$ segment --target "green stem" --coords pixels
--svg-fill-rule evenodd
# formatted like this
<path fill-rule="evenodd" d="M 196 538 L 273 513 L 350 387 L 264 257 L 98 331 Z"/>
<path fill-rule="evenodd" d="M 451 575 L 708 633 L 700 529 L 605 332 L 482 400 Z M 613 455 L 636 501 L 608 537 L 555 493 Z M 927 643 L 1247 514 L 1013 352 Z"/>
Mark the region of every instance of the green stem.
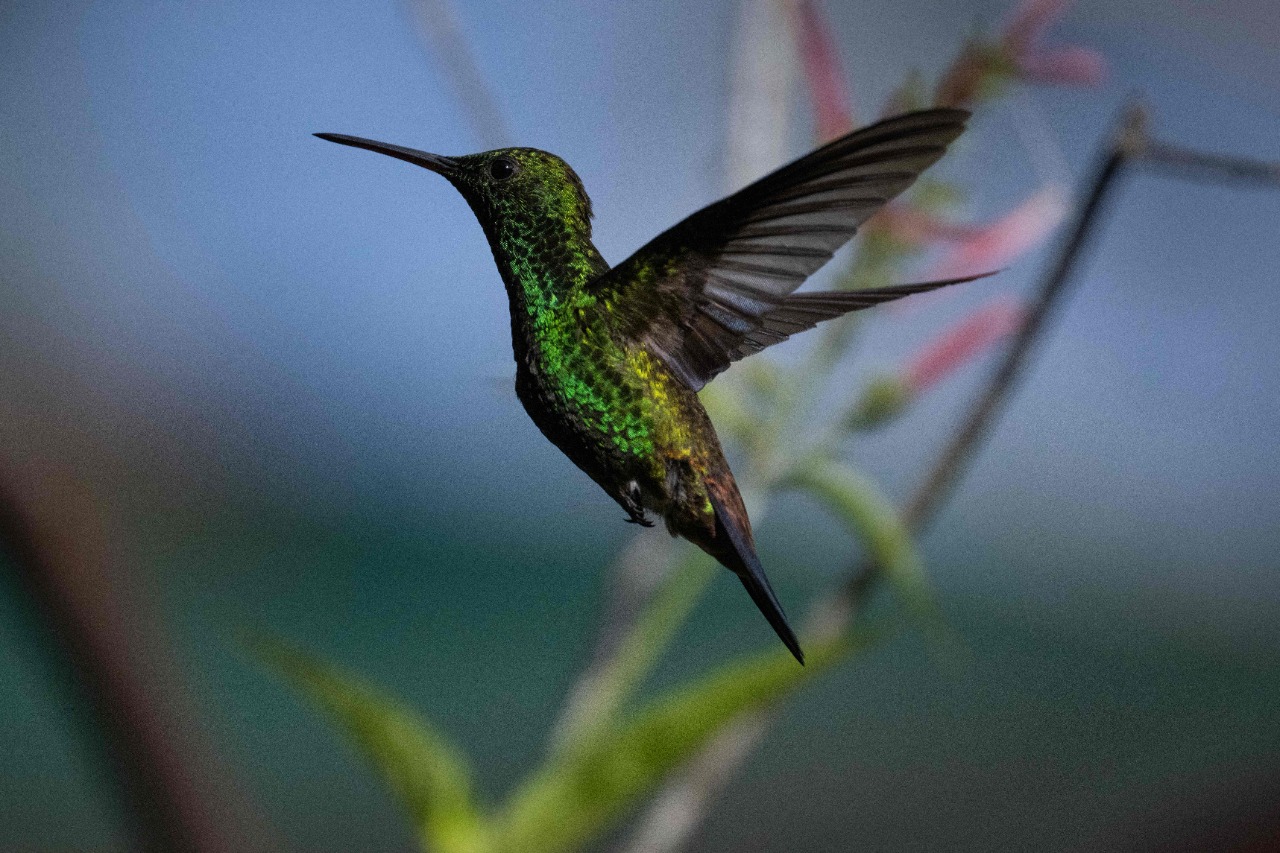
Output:
<path fill-rule="evenodd" d="M 624 706 L 670 645 L 715 576 L 715 562 L 701 551 L 690 551 L 669 573 L 602 669 L 590 678 L 579 693 L 580 699 L 570 709 L 553 737 L 552 754 L 561 754 L 582 747 L 615 723 Z"/>

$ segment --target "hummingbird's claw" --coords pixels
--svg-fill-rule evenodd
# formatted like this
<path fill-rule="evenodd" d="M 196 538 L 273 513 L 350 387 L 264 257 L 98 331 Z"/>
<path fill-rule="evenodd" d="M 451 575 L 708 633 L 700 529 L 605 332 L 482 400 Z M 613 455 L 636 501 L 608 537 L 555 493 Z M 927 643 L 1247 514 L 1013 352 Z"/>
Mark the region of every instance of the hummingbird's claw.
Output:
<path fill-rule="evenodd" d="M 641 491 L 638 483 L 633 479 L 626 484 L 625 492 L 617 498 L 620 504 L 628 514 L 628 523 L 638 524 L 647 528 L 653 527 L 655 523 L 648 519 L 644 507 L 641 502 Z"/>

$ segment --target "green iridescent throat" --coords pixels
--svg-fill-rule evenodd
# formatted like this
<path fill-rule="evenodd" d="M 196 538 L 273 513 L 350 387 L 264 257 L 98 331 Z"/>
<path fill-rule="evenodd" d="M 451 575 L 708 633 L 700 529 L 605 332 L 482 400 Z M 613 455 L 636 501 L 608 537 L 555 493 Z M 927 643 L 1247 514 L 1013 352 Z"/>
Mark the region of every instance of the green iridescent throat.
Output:
<path fill-rule="evenodd" d="M 592 294 L 589 284 L 609 268 L 591 241 L 590 206 L 575 176 L 541 176 L 536 202 L 522 196 L 487 199 L 482 220 L 511 302 L 513 347 L 517 360 L 538 374 L 545 388 L 586 430 L 608 440 L 615 452 L 655 461 L 653 383 L 634 353 L 610 335 L 612 307 Z M 552 169 L 556 164 L 524 163 L 526 169 Z"/>

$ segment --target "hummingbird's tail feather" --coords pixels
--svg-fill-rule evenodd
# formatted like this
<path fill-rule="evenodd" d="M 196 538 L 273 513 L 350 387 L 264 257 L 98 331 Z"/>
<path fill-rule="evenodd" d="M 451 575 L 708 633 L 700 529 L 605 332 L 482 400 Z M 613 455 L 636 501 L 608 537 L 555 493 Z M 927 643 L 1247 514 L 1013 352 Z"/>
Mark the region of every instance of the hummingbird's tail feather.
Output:
<path fill-rule="evenodd" d="M 708 493 L 716 518 L 714 547 L 699 543 L 722 563 L 736 573 L 753 601 L 787 648 L 802 666 L 805 661 L 804 653 L 780 603 L 771 586 L 750 540 L 749 529 L 744 523 L 746 516 L 739 497 L 737 501 L 739 512 L 733 512 L 719 494 L 715 484 L 708 482 Z"/>

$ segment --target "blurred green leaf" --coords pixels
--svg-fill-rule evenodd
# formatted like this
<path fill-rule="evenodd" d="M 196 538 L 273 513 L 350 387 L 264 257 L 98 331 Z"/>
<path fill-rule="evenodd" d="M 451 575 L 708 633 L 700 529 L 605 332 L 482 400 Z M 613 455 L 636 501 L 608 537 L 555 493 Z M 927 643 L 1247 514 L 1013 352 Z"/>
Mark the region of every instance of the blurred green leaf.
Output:
<path fill-rule="evenodd" d="M 886 374 L 872 379 L 858 401 L 845 419 L 845 426 L 852 430 L 869 430 L 882 426 L 903 412 L 912 397 L 904 382 L 896 375 Z"/>
<path fill-rule="evenodd" d="M 445 853 L 477 853 L 487 849 L 488 829 L 473 800 L 471 774 L 464 755 L 430 724 L 405 705 L 353 675 L 286 644 L 273 640 L 258 640 L 250 644 L 257 657 L 328 713 L 334 722 L 358 745 L 408 810 L 425 848 Z"/>
<path fill-rule="evenodd" d="M 1003 44 L 990 44 L 985 46 L 982 56 L 984 60 L 983 69 L 985 73 L 981 77 L 976 96 L 978 102 L 997 100 L 1007 95 L 1013 83 L 1017 82 L 1017 65 Z"/>
<path fill-rule="evenodd" d="M 915 244 L 897 236 L 893 230 L 872 219 L 863 230 L 863 241 L 846 275 L 841 278 L 839 286 L 843 289 L 857 290 L 878 288 L 897 283 L 900 265 L 920 251 Z"/>
<path fill-rule="evenodd" d="M 932 215 L 938 215 L 952 211 L 966 201 L 966 194 L 963 189 L 954 183 L 925 175 L 920 178 L 913 187 L 911 193 L 912 204 L 919 210 Z"/>
<path fill-rule="evenodd" d="M 776 397 L 782 385 L 785 381 L 776 363 L 770 359 L 752 359 L 744 362 L 738 371 L 750 393 L 756 398 L 757 402 L 763 404 Z"/>
<path fill-rule="evenodd" d="M 602 732 L 540 770 L 516 792 L 495 826 L 495 849 L 523 853 L 558 853 L 574 850 L 604 830 L 610 822 L 648 793 L 726 726 L 744 713 L 764 708 L 855 651 L 868 647 L 879 635 L 859 631 L 807 644 L 808 666 L 799 666 L 787 651 L 772 651 L 734 662 L 662 697 L 607 732 Z"/>
<path fill-rule="evenodd" d="M 941 91 L 937 92 L 937 100 L 956 105 L 962 105 L 971 109 L 984 103 L 1000 99 L 1008 94 L 1011 84 L 1016 81 L 1017 71 L 1016 65 L 1005 44 L 982 35 L 975 35 L 965 46 L 957 63 L 963 63 L 965 80 L 963 89 L 945 93 Z M 955 82 L 954 74 L 943 79 L 942 86 Z"/>
<path fill-rule="evenodd" d="M 937 628 L 941 623 L 936 601 L 911 536 L 896 508 L 880 492 L 873 482 L 846 464 L 828 457 L 814 457 L 798 466 L 788 477 L 789 484 L 806 491 L 827 505 L 848 527 L 853 535 L 865 543 L 870 555 L 910 611 L 927 626 Z"/>

